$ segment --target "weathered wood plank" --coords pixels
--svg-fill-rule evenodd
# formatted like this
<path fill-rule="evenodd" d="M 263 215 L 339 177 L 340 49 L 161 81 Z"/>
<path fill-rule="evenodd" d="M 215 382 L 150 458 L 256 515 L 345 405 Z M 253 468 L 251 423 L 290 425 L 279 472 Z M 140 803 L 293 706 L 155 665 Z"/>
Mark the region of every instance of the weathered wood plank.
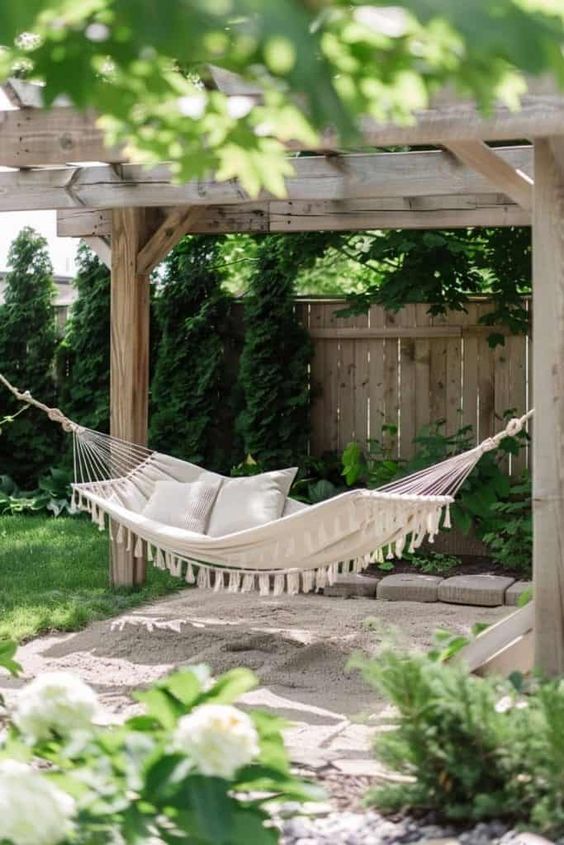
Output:
<path fill-rule="evenodd" d="M 476 303 L 467 303 L 466 308 L 466 313 L 462 312 L 459 317 L 463 327 L 462 360 L 462 426 L 472 426 L 473 439 L 477 442 L 478 436 L 478 335 L 472 332 L 472 327 L 476 326 L 478 319 L 478 311 Z"/>
<path fill-rule="evenodd" d="M 415 414 L 415 433 L 417 434 L 423 426 L 428 424 L 430 420 L 430 345 L 425 333 L 431 326 L 432 319 L 429 313 L 427 304 L 415 304 L 415 317 L 414 317 L 418 332 L 418 336 L 414 343 L 415 375 L 415 391 L 416 395 Z"/>
<path fill-rule="evenodd" d="M 564 230 L 562 226 L 564 215 L 564 171 L 559 165 L 547 140 L 535 141 L 535 186 L 533 228 L 533 300 L 534 316 L 533 333 L 535 353 L 534 368 L 534 405 L 535 409 L 533 481 L 533 569 L 535 605 L 534 635 L 535 639 L 535 666 L 543 675 L 562 676 L 564 672 L 564 363 Z"/>
<path fill-rule="evenodd" d="M 400 406 L 399 410 L 400 428 L 400 453 L 402 458 L 407 459 L 412 458 L 414 451 L 414 445 L 413 441 L 416 434 L 416 377 L 415 340 L 404 336 L 400 341 Z M 397 317 L 398 327 L 414 327 L 415 322 L 416 308 L 414 304 L 408 304 L 398 312 Z"/>
<path fill-rule="evenodd" d="M 368 419 L 370 395 L 369 372 L 369 364 L 370 344 L 367 339 L 359 338 L 354 342 L 354 438 L 365 448 L 368 437 Z M 356 316 L 356 324 L 358 328 L 367 328 L 369 324 L 369 314 Z"/>
<path fill-rule="evenodd" d="M 400 404 L 399 399 L 399 339 L 396 332 L 395 337 L 388 337 L 384 342 L 384 392 L 385 424 L 397 427 L 398 431 L 400 426 L 399 413 Z M 384 311 L 384 322 L 387 327 L 393 327 L 397 329 L 397 315 L 389 311 Z M 385 445 L 390 445 L 391 439 L 388 433 L 381 437 Z"/>
<path fill-rule="evenodd" d="M 173 183 L 168 165 L 160 165 L 150 170 L 138 165 L 125 165 L 108 165 L 9 172 L 0 173 L 0 210 L 58 209 L 75 207 L 106 208 L 188 205 L 204 206 L 253 203 L 273 199 L 264 193 L 253 201 L 235 181 L 219 182 L 203 179 L 182 184 Z M 398 153 L 352 154 L 337 157 L 313 156 L 293 159 L 295 174 L 286 180 L 288 201 L 338 201 L 385 197 L 413 197 L 431 195 L 454 195 L 492 192 L 489 182 L 479 174 L 457 163 L 453 156 L 442 151 Z M 513 165 L 527 172 L 531 165 L 531 151 L 528 146 L 505 149 L 501 154 Z M 2 139 L 0 123 L 0 154 Z M 17 111 L 4 114 L 21 114 Z"/>
<path fill-rule="evenodd" d="M 382 426 L 386 421 L 385 396 L 385 340 L 372 335 L 369 344 L 369 360 L 368 364 L 369 374 L 369 426 L 368 433 L 369 439 L 381 441 L 382 437 Z M 384 309 L 380 306 L 372 306 L 369 319 L 371 331 L 383 329 L 385 320 Z"/>
<path fill-rule="evenodd" d="M 526 382 L 527 335 L 514 335 L 506 338 L 506 345 L 509 363 L 509 394 L 511 401 L 511 407 L 515 409 L 517 416 L 521 416 L 527 411 Z M 527 461 L 527 448 L 522 448 L 517 456 L 511 456 L 511 475 L 518 475 L 525 469 Z"/>
<path fill-rule="evenodd" d="M 140 209 L 127 209 L 114 211 L 112 231 L 111 330 L 110 393 L 110 432 L 112 436 L 140 445 L 146 445 L 148 426 L 149 347 L 149 277 L 137 274 L 137 255 L 151 231 L 146 210 Z M 133 550 L 127 551 L 125 545 L 114 543 L 111 548 L 111 583 L 115 586 L 132 586 L 145 582 L 146 560 L 133 556 Z"/>
<path fill-rule="evenodd" d="M 98 128 L 91 112 L 82 113 L 66 107 L 55 107 L 51 109 L 25 108 L 9 111 L 0 111 L 0 165 L 14 167 L 31 167 L 39 165 L 58 165 L 70 162 L 100 161 L 109 162 L 123 162 L 126 158 L 121 150 L 108 148 L 105 144 L 102 130 Z"/>
<path fill-rule="evenodd" d="M 460 141 L 451 143 L 447 146 L 463 163 L 479 172 L 492 182 L 498 189 L 502 191 L 523 209 L 531 212 L 533 199 L 533 182 L 532 178 L 524 174 L 520 170 L 513 167 L 482 141 Z"/>

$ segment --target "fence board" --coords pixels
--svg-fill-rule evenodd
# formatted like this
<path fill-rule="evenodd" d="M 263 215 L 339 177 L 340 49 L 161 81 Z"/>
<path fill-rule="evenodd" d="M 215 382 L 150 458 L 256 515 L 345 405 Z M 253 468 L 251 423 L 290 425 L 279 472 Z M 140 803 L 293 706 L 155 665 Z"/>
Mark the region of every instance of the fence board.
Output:
<path fill-rule="evenodd" d="M 455 311 L 431 317 L 426 304 L 410 304 L 394 314 L 374 305 L 366 315 L 344 318 L 334 315 L 344 307 L 343 300 L 297 300 L 295 314 L 310 333 L 314 350 L 310 371 L 310 385 L 312 400 L 310 452 L 314 455 L 343 448 L 353 438 L 363 445 L 370 439 L 391 442 L 382 432 L 383 423 L 398 425 L 399 456 L 407 459 L 414 453 L 413 439 L 424 425 L 444 419 L 446 433 L 452 434 L 463 425 L 472 425 L 474 440 L 486 438 L 499 430 L 503 413 L 512 408 L 520 415 L 527 409 L 531 392 L 531 346 L 529 337 L 505 334 L 505 345 L 490 349 L 487 335 L 500 329 L 479 324 L 480 317 L 491 311 L 491 303 L 482 299 L 468 303 L 465 312 Z M 515 475 L 531 462 L 528 450 L 523 450 L 518 459 L 509 461 L 510 472 Z"/>
<path fill-rule="evenodd" d="M 416 433 L 416 375 L 415 340 L 411 338 L 400 338 L 400 380 L 401 388 L 399 397 L 400 419 L 400 454 L 402 458 L 407 459 L 412 458 L 414 451 L 414 440 Z M 398 326 L 414 326 L 416 317 L 416 306 L 410 303 L 398 313 Z"/>

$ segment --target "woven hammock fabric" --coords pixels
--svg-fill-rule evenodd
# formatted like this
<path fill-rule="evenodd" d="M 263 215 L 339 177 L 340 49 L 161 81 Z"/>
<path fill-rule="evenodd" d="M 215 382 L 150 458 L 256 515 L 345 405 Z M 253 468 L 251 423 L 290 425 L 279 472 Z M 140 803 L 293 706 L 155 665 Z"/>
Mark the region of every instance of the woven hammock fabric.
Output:
<path fill-rule="evenodd" d="M 510 421 L 504 430 L 471 449 L 376 490 L 353 490 L 309 507 L 289 499 L 281 519 L 223 536 L 209 536 L 152 520 L 142 513 L 158 481 L 193 482 L 206 477 L 222 481 L 222 477 L 189 463 L 78 425 L 53 408 L 46 407 L 27 393 L 18 392 L 0 373 L 0 380 L 18 399 L 38 407 L 74 437 L 74 463 L 73 506 L 89 513 L 102 531 L 108 524 L 114 541 L 123 544 L 137 557 L 147 556 L 158 567 L 199 586 L 232 592 L 258 590 L 262 595 L 307 592 L 331 584 L 339 573 L 363 571 L 372 561 L 401 555 L 406 547 L 413 552 L 427 537 L 431 542 L 440 527 L 450 527 L 449 507 L 456 493 L 484 453 L 496 448 L 504 437 L 517 435 L 533 412 Z"/>

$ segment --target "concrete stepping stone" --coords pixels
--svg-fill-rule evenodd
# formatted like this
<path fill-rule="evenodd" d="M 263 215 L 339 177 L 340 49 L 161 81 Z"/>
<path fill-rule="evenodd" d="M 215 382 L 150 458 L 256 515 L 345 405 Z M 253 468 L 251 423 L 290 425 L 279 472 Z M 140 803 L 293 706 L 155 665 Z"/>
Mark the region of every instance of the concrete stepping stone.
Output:
<path fill-rule="evenodd" d="M 375 598 L 379 579 L 375 577 L 366 576 L 358 574 L 339 575 L 334 584 L 326 586 L 322 591 L 325 596 L 345 598 L 353 598 L 357 597 L 370 598 Z"/>
<path fill-rule="evenodd" d="M 441 602 L 460 604 L 492 607 L 505 604 L 505 591 L 513 584 L 515 579 L 510 577 L 484 574 L 476 575 L 462 575 L 444 579 L 438 587 L 438 597 Z"/>
<path fill-rule="evenodd" d="M 516 581 L 506 590 L 505 597 L 505 604 L 511 606 L 517 606 L 520 598 L 523 593 L 532 589 L 532 581 Z"/>
<path fill-rule="evenodd" d="M 443 579 L 437 576 L 414 573 L 397 573 L 386 576 L 379 582 L 377 590 L 377 599 L 396 601 L 436 602 L 438 598 L 438 588 Z"/>

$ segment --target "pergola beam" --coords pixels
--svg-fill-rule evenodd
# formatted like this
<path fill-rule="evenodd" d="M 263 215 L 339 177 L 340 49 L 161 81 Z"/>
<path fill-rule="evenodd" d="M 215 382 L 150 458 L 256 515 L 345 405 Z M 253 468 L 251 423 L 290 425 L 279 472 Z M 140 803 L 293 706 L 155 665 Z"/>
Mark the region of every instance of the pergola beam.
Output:
<path fill-rule="evenodd" d="M 241 205 L 198 207 L 194 214 L 185 220 L 179 235 L 171 235 L 170 244 L 186 233 L 205 234 L 323 231 L 359 231 L 369 229 L 461 228 L 471 226 L 530 226 L 530 214 L 500 194 L 470 194 L 458 196 L 391 198 L 343 201 L 293 202 L 276 201 Z M 111 210 L 78 209 L 57 211 L 57 232 L 60 237 L 108 237 L 111 232 Z M 188 209 L 179 206 L 175 209 L 164 209 L 167 215 L 177 214 L 180 220 Z M 172 228 L 170 224 L 173 218 L 169 216 L 162 224 L 163 229 Z"/>
<path fill-rule="evenodd" d="M 482 141 L 459 141 L 449 143 L 448 147 L 461 162 L 480 173 L 492 183 L 498 190 L 502 191 L 516 203 L 527 211 L 531 211 L 533 202 L 533 181 L 531 177 L 514 167 Z"/>
<path fill-rule="evenodd" d="M 179 205 L 203 206 L 253 203 L 257 201 L 268 201 L 273 198 L 265 192 L 255 200 L 249 197 L 236 181 L 219 182 L 209 179 L 178 184 L 173 181 L 168 166 L 160 165 L 150 170 L 137 165 L 105 166 L 97 166 L 6 172 L 0 174 L 0 210 L 33 210 L 81 207 L 96 208 L 155 207 Z M 293 201 L 339 201 L 384 198 L 422 197 L 432 195 L 456 196 L 475 193 L 491 193 L 491 182 L 480 174 L 458 163 L 450 154 L 442 151 L 352 154 L 335 157 L 315 156 L 298 158 L 293 161 L 295 173 L 286 180 L 287 199 Z M 530 175 L 532 171 L 532 151 L 529 145 L 501 149 L 499 155 L 513 166 Z"/>
<path fill-rule="evenodd" d="M 154 268 L 169 252 L 184 235 L 191 230 L 191 226 L 201 212 L 201 209 L 192 207 L 187 208 L 177 207 L 168 212 L 164 220 L 139 252 L 137 262 L 137 272 L 141 275 L 150 274 Z"/>
<path fill-rule="evenodd" d="M 530 87 L 531 93 L 523 97 L 520 109 L 513 111 L 503 106 L 496 107 L 486 116 L 471 102 L 457 102 L 447 96 L 441 96 L 432 108 L 415 112 L 412 123 L 397 125 L 392 123 L 378 124 L 368 119 L 361 123 L 358 144 L 368 147 L 403 145 L 447 145 L 452 142 L 474 140 L 504 141 L 519 138 L 534 138 L 560 134 L 564 122 L 564 97 L 551 85 L 539 87 L 533 83 Z M 125 160 L 123 151 L 107 149 L 102 130 L 96 125 L 96 115 L 91 112 L 79 113 L 72 107 L 56 106 L 50 109 L 32 108 L 0 112 L 0 166 L 27 167 L 62 164 L 80 161 L 98 161 L 111 163 Z M 341 142 L 333 133 L 327 132 L 322 135 L 317 150 L 338 150 Z M 289 142 L 288 149 L 305 149 L 303 144 Z M 225 88 L 225 72 L 216 69 L 222 75 Z"/>
<path fill-rule="evenodd" d="M 533 567 L 535 610 L 535 667 L 544 674 L 562 676 L 564 672 L 564 232 L 562 224 L 564 213 L 564 169 L 553 151 L 562 143 L 561 138 L 553 144 L 544 139 L 535 142 L 535 186 L 533 228 L 533 315 L 534 375 L 533 379 L 535 416 L 533 430 L 534 459 L 533 464 Z"/>

